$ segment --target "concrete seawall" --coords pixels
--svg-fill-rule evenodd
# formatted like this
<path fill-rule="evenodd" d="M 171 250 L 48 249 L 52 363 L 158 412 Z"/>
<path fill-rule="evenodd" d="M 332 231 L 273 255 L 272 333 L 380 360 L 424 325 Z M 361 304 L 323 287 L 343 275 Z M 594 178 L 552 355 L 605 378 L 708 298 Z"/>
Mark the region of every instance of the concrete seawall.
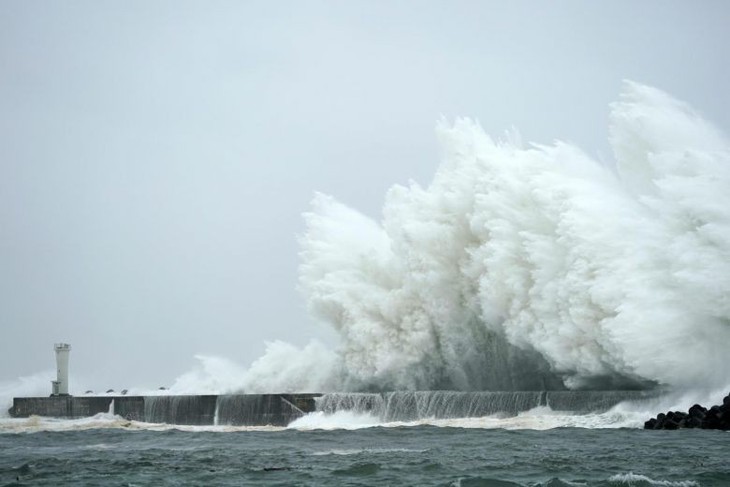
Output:
<path fill-rule="evenodd" d="M 34 415 L 47 417 L 68 418 L 80 418 L 93 416 L 99 413 L 110 412 L 130 420 L 158 423 L 189 425 L 208 425 L 261 426 L 265 425 L 284 426 L 307 413 L 315 411 L 315 398 L 322 395 L 316 393 L 300 394 L 224 395 L 171 395 L 149 396 L 59 396 L 14 398 L 12 408 L 8 411 L 12 417 L 22 418 Z"/>
<path fill-rule="evenodd" d="M 102 412 L 110 412 L 130 420 L 185 425 L 284 426 L 308 413 L 320 411 L 328 415 L 340 411 L 368 414 L 384 422 L 395 421 L 411 421 L 423 418 L 459 418 L 488 416 L 499 413 L 513 415 L 539 407 L 549 407 L 554 410 L 580 413 L 605 412 L 621 402 L 653 401 L 664 392 L 658 389 L 642 391 L 470 391 L 395 391 L 375 393 L 279 394 L 244 395 L 168 395 L 134 396 L 62 396 L 23 398 L 15 398 L 10 414 L 15 417 L 41 416 L 67 418 L 89 417 Z"/>

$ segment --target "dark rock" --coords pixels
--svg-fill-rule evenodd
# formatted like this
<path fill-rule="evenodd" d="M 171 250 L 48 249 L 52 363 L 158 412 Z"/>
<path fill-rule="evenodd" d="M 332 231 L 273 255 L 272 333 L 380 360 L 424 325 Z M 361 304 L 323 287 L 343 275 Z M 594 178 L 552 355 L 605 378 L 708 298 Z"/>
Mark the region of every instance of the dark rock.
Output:
<path fill-rule="evenodd" d="M 700 418 L 704 417 L 707 411 L 707 409 L 702 406 L 698 404 L 694 404 L 689 410 L 689 416 L 696 418 Z"/>
<path fill-rule="evenodd" d="M 684 423 L 684 427 L 689 428 L 700 428 L 702 425 L 702 421 L 700 418 L 696 417 L 690 417 L 686 419 Z"/>
<path fill-rule="evenodd" d="M 666 413 L 659 413 L 656 418 L 652 418 L 644 423 L 644 429 L 664 429 L 673 430 L 683 428 L 694 428 L 711 429 L 730 430 L 730 394 L 723 399 L 723 405 L 714 405 L 708 409 L 698 404 L 693 405 L 688 412 L 676 411 L 670 411 Z"/>
<path fill-rule="evenodd" d="M 687 417 L 688 415 L 688 413 L 680 412 L 681 411 L 677 411 L 674 413 L 673 420 L 676 421 L 680 421 Z"/>

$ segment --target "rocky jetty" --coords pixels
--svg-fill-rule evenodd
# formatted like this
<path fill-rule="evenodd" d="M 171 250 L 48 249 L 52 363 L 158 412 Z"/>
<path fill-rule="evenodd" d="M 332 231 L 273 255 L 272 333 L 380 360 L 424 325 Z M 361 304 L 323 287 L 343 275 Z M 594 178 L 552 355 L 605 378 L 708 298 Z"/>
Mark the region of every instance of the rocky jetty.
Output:
<path fill-rule="evenodd" d="M 652 418 L 645 422 L 644 429 L 659 429 L 671 430 L 687 428 L 717 429 L 726 431 L 730 430 L 730 393 L 723 400 L 723 405 L 714 405 L 708 409 L 698 404 L 693 405 L 687 412 L 677 411 L 670 411 L 666 413 L 660 413 L 656 418 Z"/>

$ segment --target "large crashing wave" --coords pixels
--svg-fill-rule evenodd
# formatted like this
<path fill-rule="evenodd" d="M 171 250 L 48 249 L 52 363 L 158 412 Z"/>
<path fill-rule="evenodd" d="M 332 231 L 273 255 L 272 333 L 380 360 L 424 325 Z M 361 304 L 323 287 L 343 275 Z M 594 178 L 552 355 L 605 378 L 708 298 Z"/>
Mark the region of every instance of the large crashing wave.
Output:
<path fill-rule="evenodd" d="M 727 386 L 727 361 L 730 338 L 730 145 L 725 137 L 684 104 L 655 89 L 627 82 L 619 101 L 611 107 L 610 139 L 616 163 L 608 168 L 568 143 L 523 147 L 516 138 L 494 142 L 474 121 L 462 120 L 438 128 L 445 159 L 428 188 L 395 186 L 386 195 L 382 222 L 376 222 L 326 195 L 317 195 L 306 218 L 307 230 L 302 239 L 301 283 L 312 315 L 334 326 L 342 340 L 336 358 L 328 357 L 325 365 L 333 370 L 321 388 L 354 390 L 395 389 L 521 390 L 526 389 L 668 386 L 678 387 Z"/>

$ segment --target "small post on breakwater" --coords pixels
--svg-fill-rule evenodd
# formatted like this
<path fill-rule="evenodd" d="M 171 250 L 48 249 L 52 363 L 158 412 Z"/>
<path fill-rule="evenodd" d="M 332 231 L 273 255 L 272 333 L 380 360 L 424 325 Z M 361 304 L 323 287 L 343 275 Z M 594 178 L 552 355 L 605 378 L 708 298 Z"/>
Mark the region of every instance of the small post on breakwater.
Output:
<path fill-rule="evenodd" d="M 69 353 L 71 349 L 70 345 L 66 343 L 55 343 L 54 348 L 56 354 L 57 372 L 57 376 L 56 380 L 52 381 L 52 396 L 69 396 L 69 373 L 68 369 Z"/>

